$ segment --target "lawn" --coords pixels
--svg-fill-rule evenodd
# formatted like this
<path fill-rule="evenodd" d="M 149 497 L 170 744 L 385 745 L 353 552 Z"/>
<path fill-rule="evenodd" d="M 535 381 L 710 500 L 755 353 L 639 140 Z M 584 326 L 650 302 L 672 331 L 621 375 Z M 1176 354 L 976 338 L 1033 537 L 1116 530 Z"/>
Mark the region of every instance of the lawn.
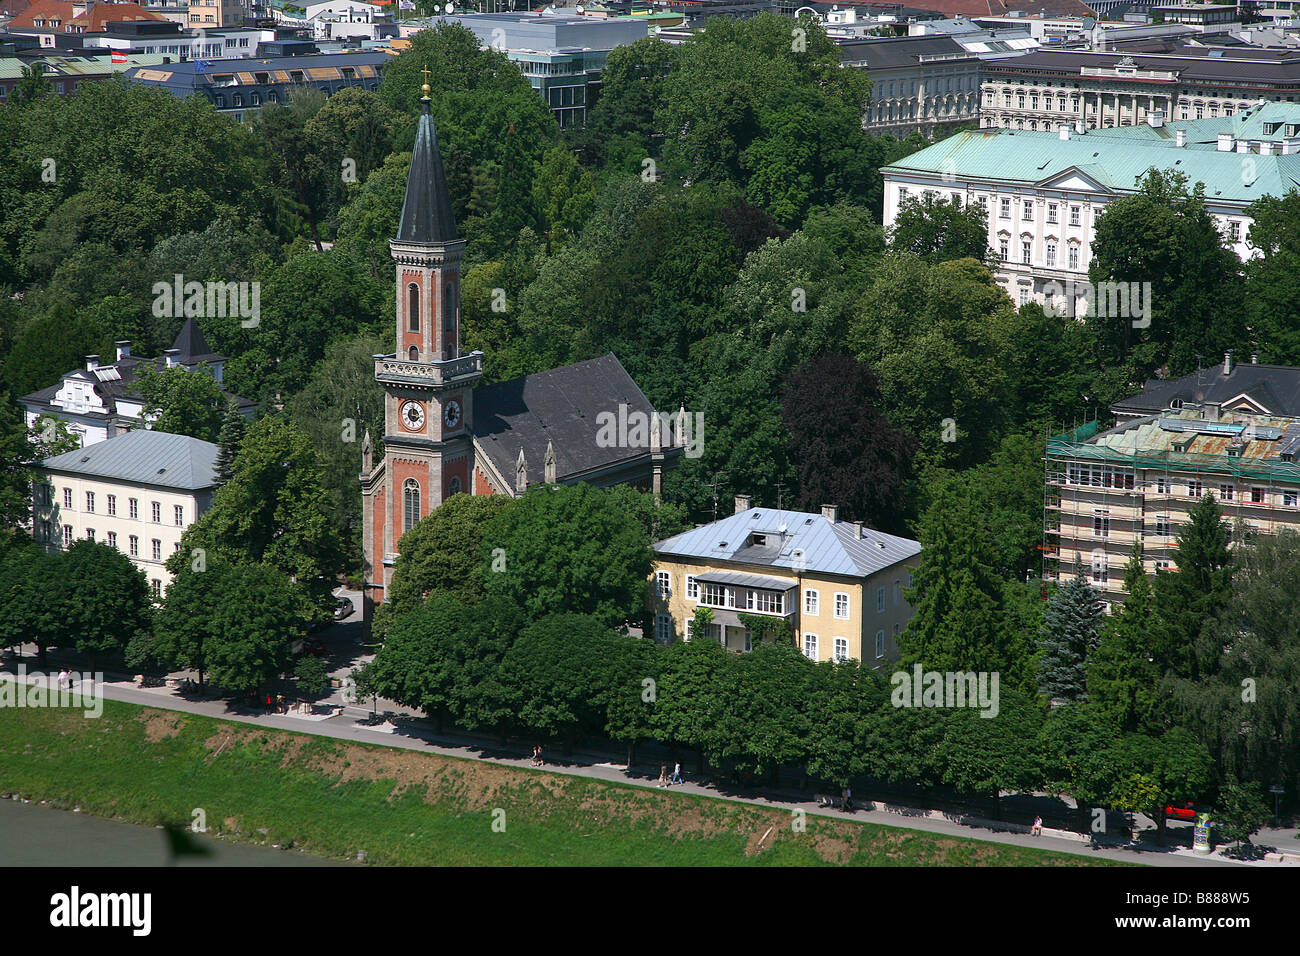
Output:
<path fill-rule="evenodd" d="M 377 745 L 352 743 L 105 700 L 103 717 L 88 720 L 74 709 L 6 709 L 0 724 L 0 791 L 139 824 L 189 823 L 202 808 L 210 835 L 252 844 L 275 844 L 333 859 L 395 865 L 904 865 L 1094 865 L 1108 861 L 809 815 L 802 833 L 794 827 L 791 812 Z"/>

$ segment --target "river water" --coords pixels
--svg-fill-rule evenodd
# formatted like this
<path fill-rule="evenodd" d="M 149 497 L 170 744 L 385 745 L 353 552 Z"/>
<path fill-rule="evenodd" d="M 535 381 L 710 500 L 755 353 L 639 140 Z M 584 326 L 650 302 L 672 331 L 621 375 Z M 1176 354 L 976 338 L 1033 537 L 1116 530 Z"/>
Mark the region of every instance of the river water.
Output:
<path fill-rule="evenodd" d="M 196 841 L 212 851 L 209 855 L 172 858 L 167 837 L 163 830 L 12 800 L 0 800 L 0 866 L 159 866 L 171 863 L 181 866 L 309 866 L 335 865 L 331 861 L 300 852 L 239 845 L 191 833 Z"/>

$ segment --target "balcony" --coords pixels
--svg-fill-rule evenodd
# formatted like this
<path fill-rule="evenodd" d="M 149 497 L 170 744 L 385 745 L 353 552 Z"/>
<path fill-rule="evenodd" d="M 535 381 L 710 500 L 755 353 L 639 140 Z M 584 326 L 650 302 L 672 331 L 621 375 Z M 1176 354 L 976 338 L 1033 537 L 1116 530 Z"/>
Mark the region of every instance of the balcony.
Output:
<path fill-rule="evenodd" d="M 396 355 L 375 355 L 375 376 L 377 381 L 398 386 L 423 387 L 446 387 L 472 382 L 482 375 L 483 352 L 477 351 L 455 359 L 426 362 L 415 362 L 398 359 Z"/>

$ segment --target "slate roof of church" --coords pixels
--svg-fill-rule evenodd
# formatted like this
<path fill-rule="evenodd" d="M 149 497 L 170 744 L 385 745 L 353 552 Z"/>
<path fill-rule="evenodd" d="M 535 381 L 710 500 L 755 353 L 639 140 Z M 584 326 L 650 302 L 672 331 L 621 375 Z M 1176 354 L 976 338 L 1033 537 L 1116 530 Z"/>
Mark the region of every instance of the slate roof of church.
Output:
<path fill-rule="evenodd" d="M 618 416 L 621 403 L 648 416 L 654 413 L 651 404 L 612 352 L 601 357 L 479 388 L 474 391 L 472 429 L 477 443 L 503 477 L 513 485 L 519 451 L 524 449 L 529 483 L 543 480 L 546 449 L 549 441 L 554 447 L 557 481 L 570 480 L 648 455 L 649 447 L 600 447 L 597 443 L 601 412 Z M 679 454 L 681 449 L 665 449 L 665 455 Z"/>

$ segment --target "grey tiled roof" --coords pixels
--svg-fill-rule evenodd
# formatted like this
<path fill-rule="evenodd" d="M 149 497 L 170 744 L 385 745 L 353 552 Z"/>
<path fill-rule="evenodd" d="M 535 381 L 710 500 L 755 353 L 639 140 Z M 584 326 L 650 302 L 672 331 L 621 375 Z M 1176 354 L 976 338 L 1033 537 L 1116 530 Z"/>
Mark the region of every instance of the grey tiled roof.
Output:
<path fill-rule="evenodd" d="M 801 567 L 804 573 L 819 573 L 849 576 L 867 576 L 920 553 L 921 545 L 916 541 L 864 528 L 859 538 L 853 523 L 841 521 L 832 522 L 820 514 L 762 508 L 751 509 L 656 543 L 653 548 L 660 554 L 711 560 L 734 561 L 749 564 L 764 564 L 775 569 L 794 571 L 797 551 L 802 551 Z M 763 547 L 749 545 L 750 535 L 756 532 L 768 534 L 768 544 Z"/>
<path fill-rule="evenodd" d="M 646 456 L 649 448 L 603 447 L 597 444 L 599 413 L 606 412 L 617 415 L 620 403 L 649 415 L 653 411 L 649 402 L 613 353 L 601 357 L 475 389 L 472 430 L 480 448 L 486 453 L 502 476 L 513 483 L 519 451 L 524 450 L 530 483 L 543 479 L 547 442 L 553 444 L 558 482 Z M 681 451 L 665 449 L 666 456 Z"/>
<path fill-rule="evenodd" d="M 1243 394 L 1275 416 L 1300 417 L 1300 367 L 1279 366 L 1247 363 L 1235 365 L 1231 373 L 1224 376 L 1222 365 L 1210 367 L 1176 379 L 1163 380 L 1149 379 L 1141 392 L 1115 403 L 1111 409 L 1116 412 L 1150 415 L 1170 407 L 1171 401 L 1180 400 L 1185 403 L 1224 403 Z"/>
<path fill-rule="evenodd" d="M 217 485 L 215 469 L 219 446 L 196 438 L 149 430 L 131 430 L 125 434 L 44 460 L 41 464 L 44 469 L 139 484 L 152 485 L 189 490 L 201 490 Z"/>

